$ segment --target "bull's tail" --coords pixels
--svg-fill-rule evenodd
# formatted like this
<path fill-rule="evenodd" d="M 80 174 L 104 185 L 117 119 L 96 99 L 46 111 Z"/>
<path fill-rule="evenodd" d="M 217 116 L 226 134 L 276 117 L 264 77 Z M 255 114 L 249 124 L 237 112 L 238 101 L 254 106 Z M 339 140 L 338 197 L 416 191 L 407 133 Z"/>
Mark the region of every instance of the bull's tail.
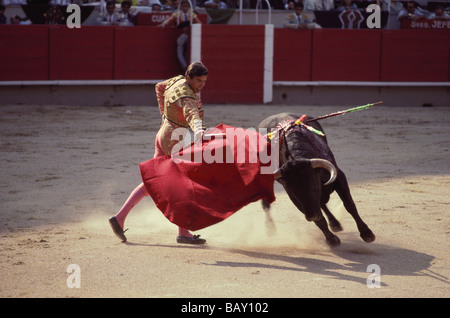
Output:
<path fill-rule="evenodd" d="M 266 222 L 265 220 L 266 228 L 266 232 L 268 236 L 272 236 L 275 234 L 276 230 L 276 228 L 270 213 L 270 203 L 269 203 L 264 200 L 262 200 L 262 205 L 266 215 Z"/>
<path fill-rule="evenodd" d="M 265 212 L 270 212 L 270 203 L 269 203 L 263 199 L 260 201 L 262 202 L 262 206 Z"/>

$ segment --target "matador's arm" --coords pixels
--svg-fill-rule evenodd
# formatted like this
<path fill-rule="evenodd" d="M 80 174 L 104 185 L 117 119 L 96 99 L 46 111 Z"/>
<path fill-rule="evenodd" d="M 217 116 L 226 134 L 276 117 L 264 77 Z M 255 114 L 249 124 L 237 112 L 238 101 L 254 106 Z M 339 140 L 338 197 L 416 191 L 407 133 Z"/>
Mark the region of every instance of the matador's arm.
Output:
<path fill-rule="evenodd" d="M 165 114 L 164 113 L 164 94 L 166 89 L 167 83 L 168 85 L 169 80 L 167 80 L 156 84 L 155 88 L 158 105 L 160 112 L 161 115 Z"/>
<path fill-rule="evenodd" d="M 203 136 L 205 129 L 203 122 L 203 107 L 199 108 L 195 99 L 191 98 L 181 98 L 180 103 L 183 109 L 183 114 L 186 120 L 190 127 L 194 131 L 195 139 L 197 140 Z"/>

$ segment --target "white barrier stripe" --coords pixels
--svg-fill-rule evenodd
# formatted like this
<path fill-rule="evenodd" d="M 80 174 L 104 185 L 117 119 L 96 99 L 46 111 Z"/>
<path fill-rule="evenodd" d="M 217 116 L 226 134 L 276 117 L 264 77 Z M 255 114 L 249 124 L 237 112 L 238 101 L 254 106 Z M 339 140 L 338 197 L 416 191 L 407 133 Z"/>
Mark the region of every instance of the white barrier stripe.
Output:
<path fill-rule="evenodd" d="M 265 32 L 264 55 L 264 67 L 263 90 L 263 102 L 268 103 L 272 102 L 273 96 L 273 66 L 274 44 L 274 25 L 270 24 L 265 24 Z"/>
<path fill-rule="evenodd" d="M 202 24 L 192 24 L 191 27 L 191 63 L 196 62 L 201 62 L 201 53 L 202 37 Z"/>
<path fill-rule="evenodd" d="M 56 85 L 64 86 L 97 85 L 154 85 L 164 80 L 38 80 L 36 81 L 0 81 L 0 86 L 41 86 Z"/>
<path fill-rule="evenodd" d="M 409 87 L 429 87 L 450 86 L 450 82 L 380 82 L 374 81 L 370 82 L 360 81 L 274 81 L 272 86 L 386 86 Z"/>
<path fill-rule="evenodd" d="M 353 81 L 349 82 L 339 81 L 273 81 L 273 86 L 364 86 L 409 87 L 450 87 L 450 82 L 365 82 Z M 66 86 L 71 85 L 75 86 L 90 85 L 154 85 L 165 80 L 163 79 L 156 80 L 40 80 L 32 81 L 34 80 L 22 81 L 0 81 L 0 86 L 42 86 L 55 85 Z"/>

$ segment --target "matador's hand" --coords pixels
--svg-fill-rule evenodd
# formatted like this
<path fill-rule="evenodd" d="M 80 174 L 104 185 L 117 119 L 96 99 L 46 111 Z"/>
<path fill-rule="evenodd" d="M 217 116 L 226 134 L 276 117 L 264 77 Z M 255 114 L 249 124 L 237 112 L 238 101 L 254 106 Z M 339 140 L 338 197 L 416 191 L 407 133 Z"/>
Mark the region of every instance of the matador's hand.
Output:
<path fill-rule="evenodd" d="M 194 134 L 194 143 L 201 142 L 203 139 L 204 134 L 204 130 L 202 129 L 197 130 Z"/>
<path fill-rule="evenodd" d="M 205 130 L 203 126 L 203 121 L 201 120 L 194 120 L 194 139 L 194 143 L 196 143 L 202 140 L 204 135 Z"/>

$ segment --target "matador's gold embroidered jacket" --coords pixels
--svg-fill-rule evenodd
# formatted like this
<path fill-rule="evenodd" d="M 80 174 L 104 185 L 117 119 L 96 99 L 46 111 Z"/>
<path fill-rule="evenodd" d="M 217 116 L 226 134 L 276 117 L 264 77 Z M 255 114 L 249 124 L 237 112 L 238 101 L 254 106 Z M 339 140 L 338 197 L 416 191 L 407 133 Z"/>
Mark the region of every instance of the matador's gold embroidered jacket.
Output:
<path fill-rule="evenodd" d="M 203 122 L 204 111 L 202 103 L 199 97 L 188 84 L 184 76 L 181 75 L 156 84 L 155 88 L 159 109 L 162 116 L 162 123 L 158 133 L 161 145 L 165 154 L 171 154 L 172 147 L 182 140 L 171 140 L 172 132 L 176 129 L 182 127 L 191 128 L 194 133 L 204 129 Z"/>

